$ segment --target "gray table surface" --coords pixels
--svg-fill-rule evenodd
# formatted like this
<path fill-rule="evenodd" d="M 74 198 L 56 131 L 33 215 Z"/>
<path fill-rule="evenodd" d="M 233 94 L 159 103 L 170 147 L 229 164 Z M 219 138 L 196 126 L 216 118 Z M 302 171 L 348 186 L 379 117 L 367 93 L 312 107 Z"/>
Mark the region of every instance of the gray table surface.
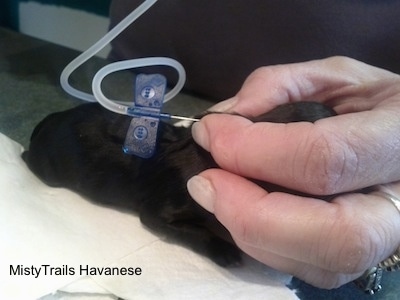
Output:
<path fill-rule="evenodd" d="M 23 35 L 0 27 L 0 132 L 20 143 L 26 148 L 29 146 L 29 137 L 36 124 L 44 117 L 50 113 L 67 109 L 82 103 L 82 101 L 72 98 L 63 91 L 59 84 L 59 76 L 65 65 L 78 55 L 76 51 Z M 335 290 L 323 290 L 312 287 L 295 278 L 290 285 L 297 290 L 299 297 L 304 300 L 313 299 L 400 299 L 400 272 L 385 273 L 383 280 L 383 290 L 375 296 L 364 295 L 351 283 Z M 164 106 L 164 110 L 174 114 L 191 115 L 201 112 L 214 103 L 191 95 L 181 94 Z M 131 93 L 132 77 L 129 72 L 122 72 L 106 78 L 104 90 L 107 95 L 114 98 L 129 101 L 132 97 Z M 71 83 L 82 90 L 89 91 L 92 77 L 99 68 L 108 63 L 104 60 L 96 58 L 89 61 L 75 72 L 71 78 Z"/>

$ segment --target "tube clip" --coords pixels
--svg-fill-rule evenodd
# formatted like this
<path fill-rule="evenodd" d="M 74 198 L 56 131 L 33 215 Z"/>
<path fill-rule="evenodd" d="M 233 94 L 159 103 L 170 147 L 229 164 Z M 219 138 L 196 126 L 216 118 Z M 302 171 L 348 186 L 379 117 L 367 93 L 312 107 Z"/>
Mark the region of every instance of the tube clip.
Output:
<path fill-rule="evenodd" d="M 152 74 L 148 75 L 144 74 L 139 74 L 136 78 L 134 103 L 133 107 L 128 108 L 127 114 L 133 117 L 130 124 L 123 147 L 124 153 L 137 156 L 143 158 L 150 158 L 155 154 L 158 129 L 160 118 L 165 116 L 161 112 L 162 106 L 164 102 L 164 97 L 166 86 L 166 79 L 163 75 L 157 74 Z"/>

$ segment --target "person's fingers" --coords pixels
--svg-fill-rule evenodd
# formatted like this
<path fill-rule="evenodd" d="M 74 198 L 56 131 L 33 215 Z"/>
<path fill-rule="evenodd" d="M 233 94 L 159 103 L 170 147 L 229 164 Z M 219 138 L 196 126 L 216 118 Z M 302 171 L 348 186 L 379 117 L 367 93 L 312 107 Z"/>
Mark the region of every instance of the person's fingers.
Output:
<path fill-rule="evenodd" d="M 327 289 L 337 288 L 360 277 L 365 272 L 347 273 L 339 273 L 320 268 L 309 264 L 284 257 L 258 248 L 254 248 L 246 244 L 244 245 L 240 245 L 240 247 L 245 253 L 249 253 L 253 258 L 275 269 L 292 275 L 316 287 Z"/>
<path fill-rule="evenodd" d="M 346 57 L 334 57 L 325 59 L 299 63 L 262 67 L 254 71 L 246 80 L 237 95 L 217 107 L 217 111 L 233 112 L 247 116 L 257 116 L 281 104 L 300 101 L 315 101 L 327 103 L 339 113 L 351 111 L 365 110 L 373 104 L 361 100 L 366 91 L 366 84 L 370 85 L 374 83 L 382 87 L 388 81 L 399 80 L 399 75 L 380 69 Z M 359 98 L 350 99 L 348 95 L 354 95 Z"/>
<path fill-rule="evenodd" d="M 196 141 L 211 153 L 221 167 L 237 174 L 270 182 L 312 194 L 326 195 L 355 190 L 359 188 L 400 180 L 400 139 L 399 76 L 395 74 L 346 58 L 336 58 L 297 64 L 260 68 L 250 75 L 237 95 L 216 107 L 216 110 L 236 113 L 246 116 L 257 116 L 281 104 L 290 102 L 312 100 L 322 102 L 334 108 L 339 116 L 318 121 L 314 124 L 307 123 L 287 124 L 253 123 L 241 117 L 221 115 L 205 117 L 193 127 L 193 134 Z M 273 267 L 293 274 L 318 287 L 335 287 L 358 277 L 363 271 L 389 256 L 400 245 L 398 212 L 391 203 L 378 194 L 365 195 L 354 193 L 338 196 L 330 203 L 315 199 L 280 193 L 271 194 L 240 176 L 221 170 L 208 170 L 188 181 L 188 188 L 193 198 L 210 211 L 225 225 L 240 248 L 252 256 Z M 393 184 L 400 192 L 400 183 Z"/>
<path fill-rule="evenodd" d="M 286 187 L 316 195 L 326 195 L 355 190 L 369 186 L 400 180 L 400 154 L 398 150 L 400 146 L 400 106 L 388 99 L 385 106 L 379 105 L 370 111 L 341 115 L 317 121 L 315 124 L 304 122 L 285 124 L 263 123 L 254 123 L 242 117 L 223 114 L 212 114 L 204 117 L 192 127 L 193 136 L 197 143 L 210 152 L 220 167 L 224 169 L 240 175 L 278 184 Z"/>
<path fill-rule="evenodd" d="M 269 193 L 251 182 L 241 177 L 220 169 L 210 169 L 191 179 L 188 183 L 188 189 L 192 197 L 205 208 L 215 214 L 216 218 L 228 229 L 238 246 L 251 255 L 263 260 L 262 252 L 266 253 L 263 262 L 287 271 L 300 272 L 289 261 L 294 261 L 333 273 L 356 274 L 365 270 L 381 261 L 393 253 L 400 243 L 400 220 L 398 213 L 390 202 L 374 195 L 350 194 L 339 196 L 331 203 L 316 199 L 303 197 L 282 193 Z M 267 257 L 272 254 L 286 258 L 289 265 L 276 266 Z"/>

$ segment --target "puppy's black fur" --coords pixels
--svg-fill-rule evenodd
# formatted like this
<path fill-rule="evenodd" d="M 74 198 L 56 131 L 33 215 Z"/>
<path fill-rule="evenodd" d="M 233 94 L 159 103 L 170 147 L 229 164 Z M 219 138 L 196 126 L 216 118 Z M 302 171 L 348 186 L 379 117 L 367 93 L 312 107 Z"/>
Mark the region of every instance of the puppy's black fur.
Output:
<path fill-rule="evenodd" d="M 91 103 L 82 105 L 66 111 L 52 114 L 39 123 L 33 132 L 29 151 L 23 152 L 23 157 L 30 169 L 43 181 L 50 186 L 68 188 L 98 203 L 125 210 L 138 212 L 141 222 L 151 229 L 185 244 L 197 252 L 207 256 L 219 265 L 225 266 L 237 264 L 240 260 L 240 252 L 234 244 L 217 235 L 215 231 L 224 230 L 212 215 L 198 205 L 189 195 L 186 189 L 186 183 L 188 179 L 206 169 L 218 167 L 209 153 L 205 151 L 194 142 L 188 128 L 175 127 L 161 121 L 156 155 L 148 160 L 124 154 L 122 147 L 131 118 L 105 110 L 99 104 Z M 283 123 L 303 121 L 313 121 L 334 115 L 334 111 L 320 104 L 308 102 L 281 106 L 252 120 L 259 122 L 279 122 Z M 270 185 L 268 190 L 280 188 Z"/>

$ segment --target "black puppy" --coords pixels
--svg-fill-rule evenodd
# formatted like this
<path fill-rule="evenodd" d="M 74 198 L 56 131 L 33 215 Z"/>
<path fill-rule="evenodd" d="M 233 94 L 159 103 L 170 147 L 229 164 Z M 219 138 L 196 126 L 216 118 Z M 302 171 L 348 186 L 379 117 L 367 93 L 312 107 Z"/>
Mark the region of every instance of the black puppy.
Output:
<path fill-rule="evenodd" d="M 82 105 L 66 111 L 52 114 L 39 123 L 33 132 L 29 151 L 23 152 L 23 157 L 30 169 L 47 184 L 54 187 L 64 187 L 72 190 L 95 202 L 125 210 L 138 212 L 141 222 L 149 228 L 177 241 L 208 257 L 218 264 L 224 266 L 237 264 L 240 260 L 240 250 L 233 244 L 215 233 L 224 230 L 214 217 L 200 206 L 191 198 L 186 189 L 186 183 L 188 179 L 206 169 L 218 167 L 209 153 L 205 151 L 194 142 L 188 128 L 176 127 L 160 121 L 159 135 L 156 154 L 150 160 L 124 154 L 122 147 L 131 120 L 129 116 L 116 114 L 102 108 L 99 104 L 91 103 Z M 303 121 L 313 121 L 334 115 L 334 111 L 318 103 L 304 102 L 280 106 L 268 113 L 253 119 L 258 122 L 279 122 L 283 123 Z M 269 191 L 279 189 L 274 186 L 268 186 Z"/>

